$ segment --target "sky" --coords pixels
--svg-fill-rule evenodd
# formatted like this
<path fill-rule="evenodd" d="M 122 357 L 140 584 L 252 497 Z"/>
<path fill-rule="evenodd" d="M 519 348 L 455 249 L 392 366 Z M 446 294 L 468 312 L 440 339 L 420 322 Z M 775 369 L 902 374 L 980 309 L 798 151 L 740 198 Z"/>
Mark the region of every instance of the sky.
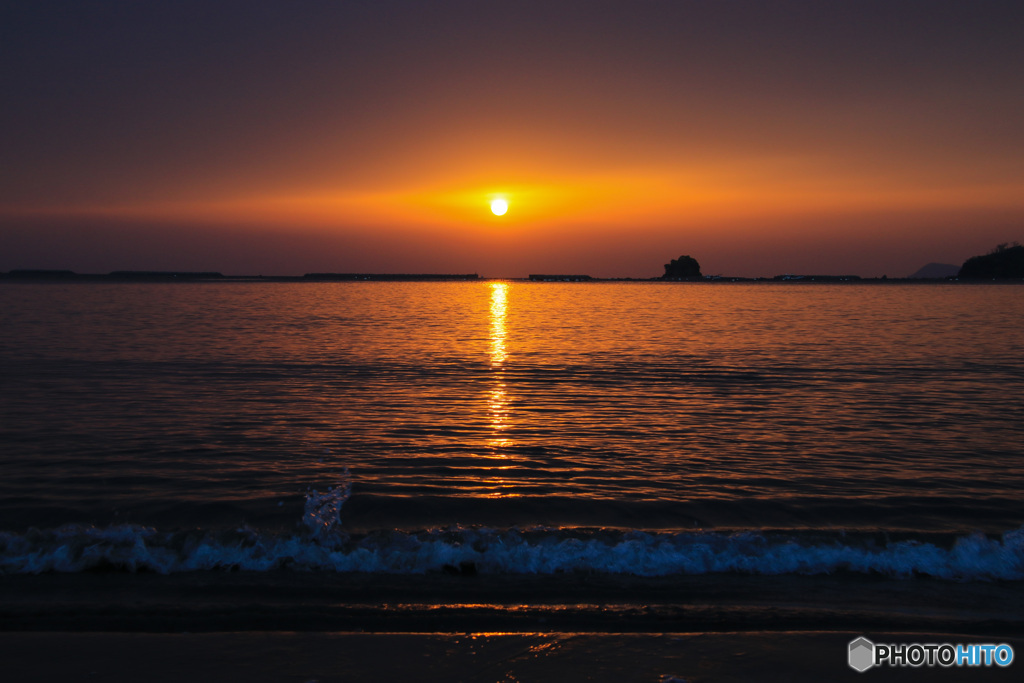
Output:
<path fill-rule="evenodd" d="M 1024 9 L 1020 2 L 875 1 L 473 2 L 178 0 L 173 2 L 1 1 L 0 25 L 0 269 L 49 268 L 91 272 L 118 270 L 213 270 L 231 274 L 300 274 L 308 272 L 476 273 L 489 277 L 522 277 L 531 273 L 578 273 L 604 277 L 654 277 L 671 258 L 692 254 L 706 273 L 754 277 L 790 273 L 906 276 L 929 262 L 957 263 L 1024 235 Z M 507 199 L 508 213 L 495 217 L 488 206 L 495 197 Z"/>

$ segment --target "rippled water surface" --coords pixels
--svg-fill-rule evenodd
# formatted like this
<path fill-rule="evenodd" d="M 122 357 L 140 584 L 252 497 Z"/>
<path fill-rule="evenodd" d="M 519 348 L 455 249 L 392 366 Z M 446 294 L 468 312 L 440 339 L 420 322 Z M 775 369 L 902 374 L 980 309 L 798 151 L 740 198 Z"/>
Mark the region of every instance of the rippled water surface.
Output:
<path fill-rule="evenodd" d="M 0 289 L 2 399 L 0 403 L 0 530 L 131 523 L 160 528 L 294 528 L 313 492 L 352 484 L 340 518 L 348 531 L 490 525 L 496 527 L 609 527 L 638 530 L 719 529 L 1004 532 L 1024 524 L 1024 288 L 1016 286 L 590 283 L 373 283 L 313 284 L 5 284 Z"/>

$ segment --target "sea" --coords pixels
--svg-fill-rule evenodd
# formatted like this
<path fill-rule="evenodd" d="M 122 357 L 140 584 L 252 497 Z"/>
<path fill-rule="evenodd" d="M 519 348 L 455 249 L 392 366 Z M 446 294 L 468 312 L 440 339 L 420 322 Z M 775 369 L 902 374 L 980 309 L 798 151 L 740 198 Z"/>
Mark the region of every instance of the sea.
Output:
<path fill-rule="evenodd" d="M 0 575 L 233 573 L 270 576 L 488 576 L 691 577 L 695 576 L 882 577 L 904 581 L 1019 582 L 1024 576 L 1024 286 L 995 284 L 559 282 L 485 280 L 460 282 L 384 282 L 0 283 Z"/>

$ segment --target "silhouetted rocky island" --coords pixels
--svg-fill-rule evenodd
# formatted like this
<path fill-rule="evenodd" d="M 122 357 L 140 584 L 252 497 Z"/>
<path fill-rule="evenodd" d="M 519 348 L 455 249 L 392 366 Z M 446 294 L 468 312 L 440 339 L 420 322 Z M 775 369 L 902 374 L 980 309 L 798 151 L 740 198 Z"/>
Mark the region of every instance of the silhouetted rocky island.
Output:
<path fill-rule="evenodd" d="M 1024 279 L 1024 247 L 1016 242 L 999 244 L 988 254 L 971 257 L 964 263 L 959 272 L 958 277 L 962 279 Z"/>
<path fill-rule="evenodd" d="M 665 273 L 662 277 L 663 280 L 679 280 L 698 279 L 702 278 L 700 266 L 697 260 L 691 256 L 687 255 L 683 255 L 676 259 L 672 259 L 669 263 L 664 265 Z"/>

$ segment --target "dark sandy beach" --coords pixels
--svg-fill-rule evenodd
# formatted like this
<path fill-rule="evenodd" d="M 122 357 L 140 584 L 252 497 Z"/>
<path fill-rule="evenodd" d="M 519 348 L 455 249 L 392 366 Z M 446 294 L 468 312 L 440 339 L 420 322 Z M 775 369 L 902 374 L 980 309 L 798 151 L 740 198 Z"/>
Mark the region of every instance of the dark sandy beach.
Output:
<path fill-rule="evenodd" d="M 0 634 L 0 649 L 6 682 L 106 681 L 115 682 L 226 681 L 268 682 L 412 681 L 667 681 L 672 677 L 691 682 L 908 680 L 917 681 L 1016 680 L 1015 665 L 1006 669 L 876 668 L 859 674 L 848 667 L 845 660 L 846 643 L 861 634 L 849 632 L 751 631 L 715 633 L 604 634 L 586 633 L 405 633 L 237 632 L 190 634 L 36 632 Z M 900 633 L 875 635 L 884 642 L 965 642 L 975 637 L 961 634 Z M 1024 638 L 999 638 L 1019 652 Z"/>
<path fill-rule="evenodd" d="M 199 573 L 171 576 L 103 572 L 77 575 L 7 576 L 0 583 L 0 650 L 6 681 L 404 681 L 661 681 L 666 675 L 689 681 L 950 680 L 1012 680 L 1017 668 L 875 668 L 861 675 L 846 666 L 846 645 L 861 634 L 881 643 L 1008 643 L 1019 653 L 1024 645 L 1024 593 L 1015 583 L 973 583 L 852 577 L 809 577 L 728 576 L 642 579 L 579 574 L 560 577 L 481 577 L 440 574 L 392 577 L 281 572 L 273 576 L 244 573 Z"/>

